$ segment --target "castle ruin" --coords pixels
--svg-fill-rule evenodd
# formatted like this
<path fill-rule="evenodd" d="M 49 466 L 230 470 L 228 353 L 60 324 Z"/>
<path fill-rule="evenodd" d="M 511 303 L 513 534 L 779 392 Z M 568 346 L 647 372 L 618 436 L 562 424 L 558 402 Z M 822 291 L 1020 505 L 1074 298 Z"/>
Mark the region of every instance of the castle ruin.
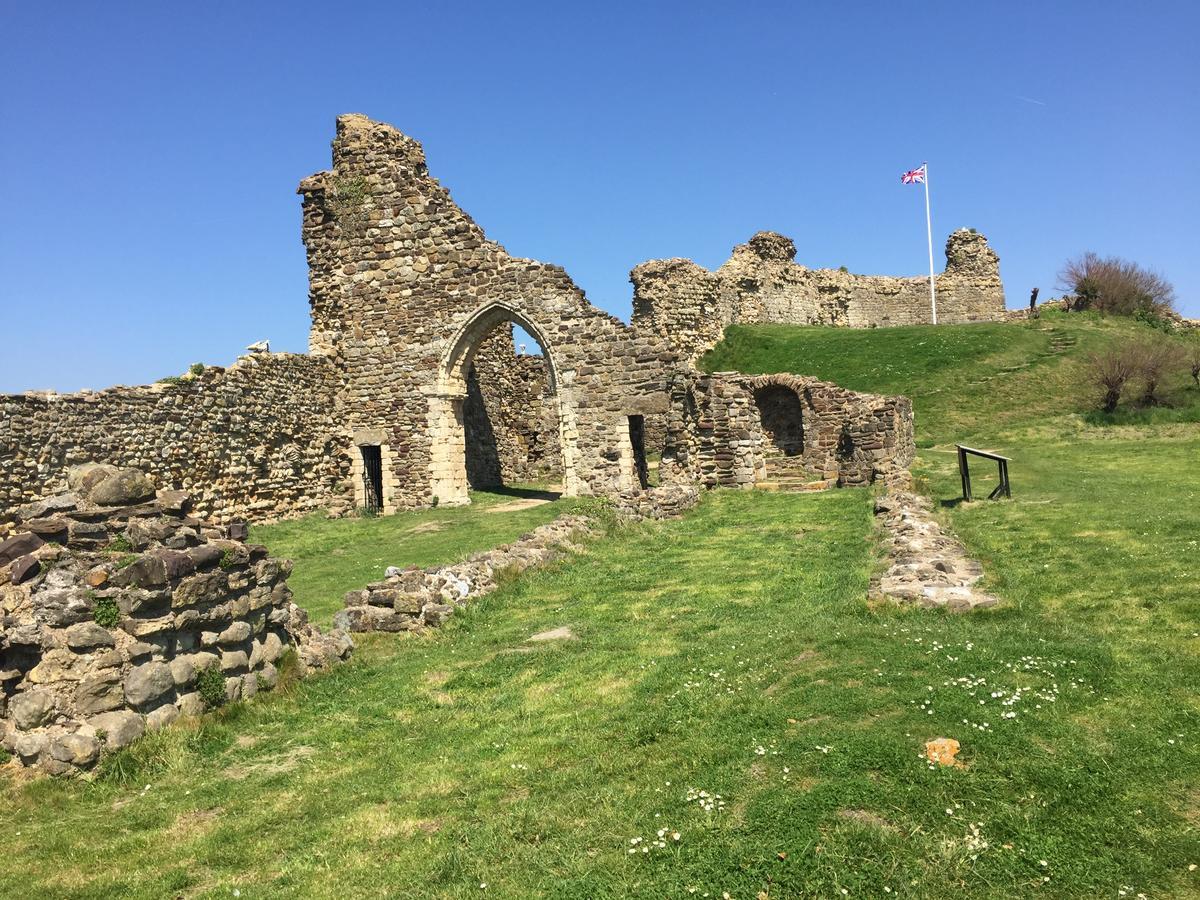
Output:
<path fill-rule="evenodd" d="M 732 323 L 787 323 L 863 327 L 926 323 L 929 315 L 926 279 L 855 275 L 839 270 L 810 270 L 796 263 L 793 242 L 777 233 L 757 233 L 714 273 L 681 259 L 650 261 L 633 269 L 634 311 L 629 325 L 591 305 L 562 268 L 510 255 L 483 232 L 429 173 L 421 144 L 391 127 L 357 114 L 338 117 L 332 168 L 301 181 L 302 231 L 309 266 L 311 326 L 309 354 L 254 354 L 170 383 L 66 395 L 34 393 L 0 397 L 0 509 L 11 509 L 62 489 L 69 467 L 94 460 L 142 469 L 162 488 L 188 491 L 198 513 L 223 524 L 242 517 L 264 521 L 323 507 L 338 515 L 363 506 L 387 513 L 406 507 L 467 503 L 470 489 L 545 477 L 560 481 L 565 495 L 628 495 L 647 487 L 649 457 L 661 454 L 663 481 L 744 487 L 797 483 L 862 484 L 908 466 L 913 455 L 911 406 L 906 400 L 861 394 L 798 376 L 704 375 L 694 365 Z M 946 269 L 937 279 L 940 322 L 998 321 L 1005 311 L 996 255 L 981 235 L 963 229 L 949 236 Z M 512 326 L 522 327 L 540 346 L 541 356 L 515 353 Z"/>

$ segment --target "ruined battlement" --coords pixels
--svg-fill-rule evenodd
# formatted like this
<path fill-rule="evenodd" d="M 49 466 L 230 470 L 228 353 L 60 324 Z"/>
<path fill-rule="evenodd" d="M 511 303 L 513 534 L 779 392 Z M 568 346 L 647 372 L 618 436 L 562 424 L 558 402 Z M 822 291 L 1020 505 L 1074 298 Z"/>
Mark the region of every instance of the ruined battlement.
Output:
<path fill-rule="evenodd" d="M 928 324 L 931 319 L 927 277 L 896 277 L 853 274 L 839 269 L 810 269 L 795 262 L 796 250 L 792 240 L 774 232 L 758 232 L 746 243 L 735 247 L 729 260 L 713 273 L 683 258 L 645 262 L 630 272 L 634 290 L 634 325 L 667 341 L 686 358 L 695 360 L 718 342 L 729 324 L 783 324 L 864 327 Z M 945 269 L 935 280 L 940 324 L 1001 320 L 1006 312 L 998 258 L 983 235 L 962 228 L 948 236 Z"/>
<path fill-rule="evenodd" d="M 70 466 L 94 458 L 143 469 L 165 488 L 190 491 L 199 512 L 225 523 L 236 515 L 262 521 L 323 507 L 337 514 L 364 507 L 385 513 L 412 506 L 469 503 L 469 490 L 533 477 L 560 480 L 564 494 L 620 496 L 648 485 L 648 454 L 687 445 L 687 435 L 670 431 L 675 386 L 696 375 L 690 364 L 720 340 L 727 325 L 742 323 L 814 324 L 865 327 L 922 323 L 930 319 L 926 279 L 860 275 L 799 265 L 793 240 L 773 232 L 756 233 L 714 272 L 685 259 L 651 260 L 633 269 L 633 317 L 630 325 L 595 307 L 560 266 L 512 256 L 486 234 L 430 173 L 421 143 L 386 124 L 354 114 L 338 116 L 330 168 L 300 181 L 302 232 L 309 266 L 310 354 L 260 354 L 163 384 L 69 395 L 0 397 L 0 512 L 59 490 Z M 996 255 L 982 235 L 960 229 L 947 240 L 945 269 L 937 279 L 940 322 L 989 321 L 1003 316 L 1004 300 Z M 820 425 L 808 447 L 824 449 L 850 395 L 793 385 L 787 389 L 826 405 L 788 413 Z M 866 458 L 837 465 L 839 483 L 865 483 L 882 469 Z M 541 356 L 516 354 L 511 335 L 516 324 L 540 344 Z M 738 415 L 772 414 L 749 387 L 747 406 Z M 835 469 L 812 456 L 815 469 Z"/>

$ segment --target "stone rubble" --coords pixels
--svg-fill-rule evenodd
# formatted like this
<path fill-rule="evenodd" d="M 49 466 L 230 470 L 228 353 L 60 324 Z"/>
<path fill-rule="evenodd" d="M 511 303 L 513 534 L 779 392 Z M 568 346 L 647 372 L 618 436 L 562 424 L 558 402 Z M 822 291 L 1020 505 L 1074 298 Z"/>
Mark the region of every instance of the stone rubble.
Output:
<path fill-rule="evenodd" d="M 974 588 L 983 574 L 982 564 L 967 556 L 965 549 L 958 540 L 944 533 L 932 514 L 932 504 L 929 499 L 906 490 L 890 490 L 877 497 L 874 506 L 877 526 L 882 530 L 888 563 L 888 569 L 872 583 L 871 597 L 901 604 L 918 603 L 925 607 L 967 611 L 995 606 L 999 599 Z"/>
<path fill-rule="evenodd" d="M 534 529 L 514 542 L 474 554 L 462 562 L 423 569 L 415 566 L 400 570 L 390 566 L 387 571 L 397 573 L 344 595 L 345 608 L 334 616 L 334 626 L 351 632 L 404 632 L 439 626 L 457 609 L 495 590 L 503 578 L 563 557 L 566 553 L 580 549 L 579 541 L 597 534 L 593 517 L 570 512 Z M 692 486 L 671 485 L 623 495 L 614 504 L 617 515 L 627 521 L 676 517 L 699 501 L 699 492 Z"/>
<path fill-rule="evenodd" d="M 354 644 L 343 631 L 324 634 L 307 622 L 307 614 L 293 603 L 286 582 L 292 562 L 270 557 L 265 547 L 244 543 L 244 527 L 214 525 L 190 516 L 191 497 L 180 491 L 157 490 L 143 472 L 87 463 L 68 472 L 69 492 L 19 507 L 14 513 L 18 531 L 0 543 L 0 744 L 19 762 L 56 775 L 93 767 L 104 751 L 122 748 L 146 731 L 165 726 L 181 715 L 197 715 L 209 706 L 198 685 L 208 669 L 220 672 L 223 700 L 238 700 L 275 687 L 283 654 L 294 649 L 301 675 L 347 658 Z"/>

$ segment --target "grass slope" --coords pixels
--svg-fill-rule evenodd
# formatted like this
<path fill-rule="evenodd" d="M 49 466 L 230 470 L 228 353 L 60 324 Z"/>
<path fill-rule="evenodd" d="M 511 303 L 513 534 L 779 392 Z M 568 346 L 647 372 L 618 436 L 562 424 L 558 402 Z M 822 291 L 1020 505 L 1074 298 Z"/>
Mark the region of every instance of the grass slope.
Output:
<path fill-rule="evenodd" d="M 700 362 L 707 371 L 784 372 L 812 375 L 857 390 L 912 397 L 920 443 L 949 443 L 1019 434 L 1024 438 L 1070 439 L 1080 434 L 1082 425 L 1200 423 L 1200 392 L 1189 388 L 1190 378 L 1178 371 L 1171 384 L 1172 408 L 1137 410 L 1122 407 L 1114 417 L 1092 413 L 1096 392 L 1086 385 L 1086 358 L 1117 341 L 1153 334 L 1146 326 L 1124 319 L 1046 311 L 1039 320 L 1020 323 L 927 327 L 923 326 L 864 330 L 782 326 L 732 326 L 723 341 Z"/>
<path fill-rule="evenodd" d="M 1194 423 L 1091 426 L 1062 386 L 1087 347 L 1113 338 L 1124 325 L 1081 320 L 922 332 L 960 345 L 955 363 L 912 337 L 903 376 L 888 372 L 881 357 L 897 332 L 804 332 L 775 345 L 804 365 L 768 366 L 830 376 L 854 354 L 881 361 L 876 378 L 842 379 L 864 389 L 905 391 L 916 396 L 923 476 L 935 497 L 954 497 L 953 458 L 942 449 L 958 437 L 1012 451 L 1015 500 L 945 508 L 944 513 L 985 563 L 1005 606 L 970 617 L 866 606 L 864 596 L 873 561 L 869 492 L 849 489 L 814 496 L 714 492 L 685 520 L 637 526 L 590 545 L 586 554 L 511 582 L 432 635 L 364 639 L 352 663 L 292 690 L 151 736 L 110 760 L 94 783 L 11 779 L 0 788 L 0 896 L 180 896 L 631 897 L 1022 897 L 1196 896 L 1200 861 L 1200 551 L 1197 525 L 1199 430 Z M 931 770 L 919 756 L 924 740 L 945 735 L 962 741 L 965 768 Z M 527 645 L 533 632 L 569 624 L 577 640 Z"/>

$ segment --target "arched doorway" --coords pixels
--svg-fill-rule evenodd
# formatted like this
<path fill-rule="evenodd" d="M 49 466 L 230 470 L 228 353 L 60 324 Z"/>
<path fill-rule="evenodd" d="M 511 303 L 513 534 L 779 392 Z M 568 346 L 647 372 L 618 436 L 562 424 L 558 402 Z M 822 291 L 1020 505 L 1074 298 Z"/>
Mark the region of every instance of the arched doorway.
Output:
<path fill-rule="evenodd" d="M 571 400 L 564 395 L 553 349 L 543 331 L 522 314 L 504 304 L 491 304 L 475 312 L 455 335 L 441 361 L 437 388 L 428 394 L 431 438 L 430 479 L 432 497 L 440 504 L 461 505 L 469 502 L 469 489 L 497 486 L 531 472 L 530 463 L 548 462 L 561 476 L 563 493 L 571 497 L 580 491 L 574 465 L 576 434 Z M 543 354 L 515 354 L 511 326 L 518 325 L 538 344 Z M 521 397 L 523 392 L 536 394 L 536 403 L 515 409 L 508 401 Z M 540 421 L 521 421 L 521 415 L 536 416 Z M 521 382 L 526 378 L 539 383 L 532 386 Z"/>
<path fill-rule="evenodd" d="M 759 413 L 764 438 L 769 447 L 768 454 L 787 457 L 803 456 L 805 449 L 804 420 L 803 404 L 796 391 L 781 385 L 768 385 L 755 390 L 754 397 Z"/>

